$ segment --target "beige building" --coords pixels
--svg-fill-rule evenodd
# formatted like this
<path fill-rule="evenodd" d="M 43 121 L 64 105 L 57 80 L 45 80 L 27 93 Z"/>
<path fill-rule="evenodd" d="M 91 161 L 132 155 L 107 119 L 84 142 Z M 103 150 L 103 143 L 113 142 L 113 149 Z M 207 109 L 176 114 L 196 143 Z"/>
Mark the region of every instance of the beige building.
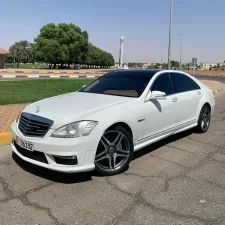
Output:
<path fill-rule="evenodd" d="M 214 68 L 212 67 L 217 66 L 218 63 L 212 62 L 203 62 L 201 63 L 200 64 L 200 69 L 203 70 L 210 70 L 210 68 Z"/>
<path fill-rule="evenodd" d="M 5 50 L 0 48 L 0 69 L 4 69 L 5 61 L 5 54 L 8 52 Z"/>

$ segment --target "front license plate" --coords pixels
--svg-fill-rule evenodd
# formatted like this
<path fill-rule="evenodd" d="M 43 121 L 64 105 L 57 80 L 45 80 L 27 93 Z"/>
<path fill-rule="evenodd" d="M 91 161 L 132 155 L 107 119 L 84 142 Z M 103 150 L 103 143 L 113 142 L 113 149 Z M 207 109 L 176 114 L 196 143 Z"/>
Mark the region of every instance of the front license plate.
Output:
<path fill-rule="evenodd" d="M 30 142 L 22 140 L 21 138 L 17 137 L 16 138 L 16 143 L 21 147 L 27 150 L 32 151 L 33 151 L 33 148 L 34 144 Z"/>

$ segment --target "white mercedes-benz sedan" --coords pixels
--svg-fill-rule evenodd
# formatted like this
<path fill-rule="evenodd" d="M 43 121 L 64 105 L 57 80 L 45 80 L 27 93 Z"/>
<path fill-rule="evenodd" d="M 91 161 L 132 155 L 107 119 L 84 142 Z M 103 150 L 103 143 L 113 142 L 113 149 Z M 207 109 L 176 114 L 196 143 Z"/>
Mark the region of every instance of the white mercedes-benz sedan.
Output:
<path fill-rule="evenodd" d="M 134 152 L 152 143 L 174 134 L 193 128 L 202 134 L 208 130 L 211 116 L 215 108 L 215 100 L 212 90 L 190 75 L 179 71 L 155 70 L 146 70 L 121 70 L 110 72 L 75 92 L 53 97 L 36 102 L 27 106 L 20 114 L 11 127 L 11 132 L 13 139 L 11 146 L 15 154 L 27 162 L 56 171 L 72 173 L 96 170 L 105 175 L 111 175 L 119 173 L 126 169 L 132 159 Z"/>

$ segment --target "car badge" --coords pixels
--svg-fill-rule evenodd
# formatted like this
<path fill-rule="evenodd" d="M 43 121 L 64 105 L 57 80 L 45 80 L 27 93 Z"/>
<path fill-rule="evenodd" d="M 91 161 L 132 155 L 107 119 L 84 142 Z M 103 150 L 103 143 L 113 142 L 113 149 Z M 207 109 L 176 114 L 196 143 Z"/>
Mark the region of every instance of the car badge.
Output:
<path fill-rule="evenodd" d="M 37 114 L 40 110 L 40 108 L 39 104 L 36 108 L 36 112 Z"/>

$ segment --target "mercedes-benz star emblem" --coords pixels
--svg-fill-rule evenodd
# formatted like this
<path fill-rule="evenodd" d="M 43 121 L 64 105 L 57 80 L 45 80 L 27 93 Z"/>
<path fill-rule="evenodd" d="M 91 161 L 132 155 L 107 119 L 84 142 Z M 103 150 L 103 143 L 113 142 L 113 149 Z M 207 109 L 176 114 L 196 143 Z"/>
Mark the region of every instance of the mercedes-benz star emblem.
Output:
<path fill-rule="evenodd" d="M 40 110 L 40 108 L 39 104 L 36 108 L 36 112 L 37 114 Z"/>

